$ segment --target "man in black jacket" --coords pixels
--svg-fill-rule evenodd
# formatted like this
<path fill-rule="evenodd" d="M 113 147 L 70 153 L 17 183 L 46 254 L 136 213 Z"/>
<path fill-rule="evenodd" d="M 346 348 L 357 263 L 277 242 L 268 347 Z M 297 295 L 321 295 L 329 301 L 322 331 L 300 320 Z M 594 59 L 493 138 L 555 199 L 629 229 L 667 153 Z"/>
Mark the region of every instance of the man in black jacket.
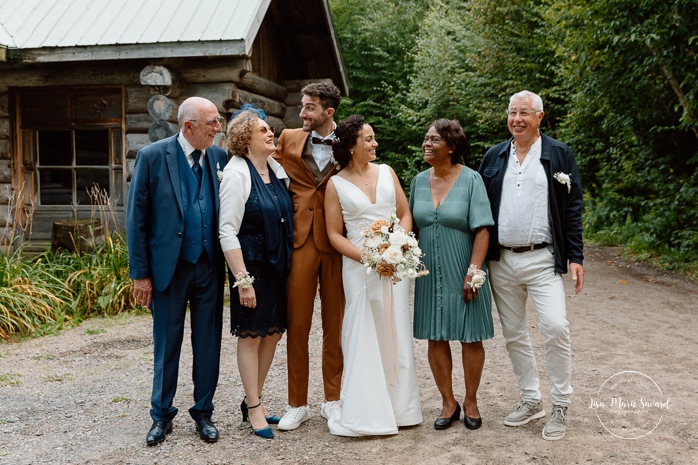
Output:
<path fill-rule="evenodd" d="M 537 367 L 528 331 L 526 301 L 529 294 L 541 319 L 539 326 L 544 337 L 547 372 L 551 381 L 552 413 L 542 432 L 543 439 L 559 440 L 566 434 L 567 410 L 572 392 L 571 380 L 572 362 L 569 322 L 566 317 L 565 295 L 562 276 L 569 269 L 578 294 L 583 289 L 582 190 L 575 158 L 568 146 L 541 133 L 539 129 L 544 114 L 542 99 L 532 92 L 524 91 L 512 95 L 507 112 L 509 129 L 513 138 L 488 149 L 479 170 L 487 189 L 495 225 L 490 228 L 490 242 L 487 256 L 491 285 L 508 351 L 521 393 L 521 400 L 503 422 L 509 426 L 520 426 L 544 416 Z"/>

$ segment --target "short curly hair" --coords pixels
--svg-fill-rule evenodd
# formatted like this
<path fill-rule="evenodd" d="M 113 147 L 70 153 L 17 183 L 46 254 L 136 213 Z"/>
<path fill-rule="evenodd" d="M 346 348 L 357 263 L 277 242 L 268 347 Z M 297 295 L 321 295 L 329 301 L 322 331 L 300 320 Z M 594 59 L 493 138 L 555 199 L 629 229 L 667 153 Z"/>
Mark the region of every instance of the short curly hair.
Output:
<path fill-rule="evenodd" d="M 340 170 L 346 167 L 352 159 L 352 150 L 355 146 L 363 128 L 363 126 L 366 122 L 365 118 L 361 115 L 356 114 L 348 117 L 338 123 L 334 131 L 336 138 L 332 145 L 333 156 Z"/>
<path fill-rule="evenodd" d="M 307 96 L 319 98 L 323 109 L 324 110 L 331 107 L 336 111 L 339 105 L 341 94 L 339 89 L 332 82 L 316 82 L 306 85 L 301 91 L 302 94 Z"/>
<path fill-rule="evenodd" d="M 248 154 L 249 143 L 253 134 L 258 130 L 258 125 L 259 116 L 257 112 L 252 110 L 245 110 L 239 114 L 228 123 L 227 136 L 227 142 L 228 152 L 234 156 L 242 157 Z"/>
<path fill-rule="evenodd" d="M 433 126 L 437 132 L 443 139 L 446 144 L 454 149 L 451 155 L 451 164 L 457 164 L 465 159 L 468 146 L 467 137 L 458 120 L 438 119 L 428 126 L 427 130 Z"/>

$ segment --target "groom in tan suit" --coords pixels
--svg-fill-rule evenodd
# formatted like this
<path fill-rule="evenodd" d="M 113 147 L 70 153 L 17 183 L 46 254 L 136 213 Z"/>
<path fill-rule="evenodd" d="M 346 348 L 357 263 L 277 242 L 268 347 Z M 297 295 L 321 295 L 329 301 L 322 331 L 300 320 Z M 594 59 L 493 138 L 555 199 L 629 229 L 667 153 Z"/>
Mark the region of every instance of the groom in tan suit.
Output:
<path fill-rule="evenodd" d="M 324 212 L 324 195 L 328 179 L 338 171 L 331 160 L 335 123 L 333 118 L 339 103 L 340 90 L 329 82 L 312 83 L 302 89 L 302 108 L 300 114 L 303 124 L 302 129 L 285 129 L 280 136 L 274 158 L 282 164 L 290 179 L 289 188 L 294 206 L 294 248 L 291 260 L 291 268 L 287 283 L 287 353 L 289 396 L 289 408 L 277 427 L 281 430 L 294 430 L 310 417 L 308 402 L 309 357 L 308 345 L 315 298 L 319 285 L 323 334 L 322 365 L 325 400 L 320 411 L 326 419 L 339 404 L 343 359 L 341 348 L 341 328 L 345 305 L 341 269 L 342 257 L 330 244 L 326 230 Z"/>

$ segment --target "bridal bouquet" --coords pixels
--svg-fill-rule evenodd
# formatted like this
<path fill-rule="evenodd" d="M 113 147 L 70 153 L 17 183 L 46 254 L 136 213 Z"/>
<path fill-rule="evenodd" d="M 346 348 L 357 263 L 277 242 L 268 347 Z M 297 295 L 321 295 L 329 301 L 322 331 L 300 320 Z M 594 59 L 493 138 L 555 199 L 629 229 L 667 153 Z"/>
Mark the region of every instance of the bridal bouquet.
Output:
<path fill-rule="evenodd" d="M 421 261 L 422 252 L 413 233 L 405 231 L 399 224 L 399 219 L 393 214 L 388 220 L 378 219 L 362 230 L 364 239 L 361 254 L 362 262 L 367 268 L 367 273 L 373 271 L 383 278 L 390 278 L 394 284 L 405 278 L 413 279 L 428 274 L 428 272 Z"/>

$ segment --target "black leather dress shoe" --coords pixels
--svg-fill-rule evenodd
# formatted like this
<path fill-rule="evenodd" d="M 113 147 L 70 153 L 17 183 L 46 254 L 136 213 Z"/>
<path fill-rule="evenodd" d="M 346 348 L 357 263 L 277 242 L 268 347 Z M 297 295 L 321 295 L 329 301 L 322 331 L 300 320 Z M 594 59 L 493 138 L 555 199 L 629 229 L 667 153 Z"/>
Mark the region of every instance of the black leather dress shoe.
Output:
<path fill-rule="evenodd" d="M 482 426 L 482 418 L 473 418 L 466 416 L 465 416 L 464 420 L 464 424 L 466 428 L 473 430 L 478 429 Z"/>
<path fill-rule="evenodd" d="M 461 409 L 460 405 L 456 402 L 456 408 L 452 416 L 448 418 L 437 418 L 434 423 L 434 429 L 441 430 L 450 428 L 453 422 L 459 420 L 460 418 Z"/>
<path fill-rule="evenodd" d="M 166 439 L 166 435 L 172 432 L 173 426 L 172 421 L 154 421 L 147 435 L 146 441 L 148 446 L 152 446 L 158 444 L 162 442 Z"/>
<path fill-rule="evenodd" d="M 196 428 L 202 440 L 212 443 L 217 441 L 219 437 L 219 433 L 217 429 L 212 421 L 209 417 L 204 417 L 196 421 Z"/>

